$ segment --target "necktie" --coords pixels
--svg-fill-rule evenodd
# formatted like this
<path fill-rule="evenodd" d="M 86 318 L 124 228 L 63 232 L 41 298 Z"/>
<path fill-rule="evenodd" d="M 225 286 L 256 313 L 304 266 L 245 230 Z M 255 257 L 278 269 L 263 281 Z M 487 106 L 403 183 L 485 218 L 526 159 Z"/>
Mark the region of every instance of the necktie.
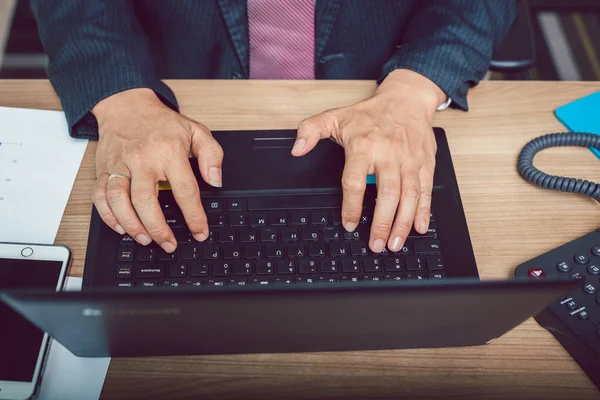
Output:
<path fill-rule="evenodd" d="M 315 0 L 247 0 L 249 36 L 250 79 L 314 79 L 314 6 Z"/>

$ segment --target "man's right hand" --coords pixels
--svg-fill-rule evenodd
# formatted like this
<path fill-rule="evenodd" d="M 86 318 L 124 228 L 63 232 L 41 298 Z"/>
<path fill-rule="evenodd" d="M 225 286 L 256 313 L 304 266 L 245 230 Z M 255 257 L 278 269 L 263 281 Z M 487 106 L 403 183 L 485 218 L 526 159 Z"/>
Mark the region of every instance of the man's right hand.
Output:
<path fill-rule="evenodd" d="M 142 245 L 147 245 L 153 240 L 169 253 L 175 250 L 177 242 L 165 219 L 158 201 L 158 181 L 168 181 L 186 222 L 195 239 L 203 242 L 209 234 L 206 214 L 201 205 L 199 188 L 189 163 L 190 154 L 197 157 L 202 178 L 210 185 L 217 187 L 222 185 L 221 170 L 223 151 L 207 127 L 176 112 L 164 105 L 152 90 L 140 88 L 123 91 L 101 100 L 91 111 L 97 118 L 99 129 L 99 138 L 96 156 L 96 180 L 93 191 L 92 199 L 103 221 L 120 234 L 127 233 Z"/>

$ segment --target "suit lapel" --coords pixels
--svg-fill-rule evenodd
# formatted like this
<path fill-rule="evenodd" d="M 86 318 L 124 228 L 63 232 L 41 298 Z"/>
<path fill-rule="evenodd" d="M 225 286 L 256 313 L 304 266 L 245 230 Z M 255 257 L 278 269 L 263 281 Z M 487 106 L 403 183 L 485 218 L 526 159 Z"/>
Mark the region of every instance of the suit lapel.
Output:
<path fill-rule="evenodd" d="M 237 55 L 239 61 L 246 78 L 249 77 L 249 38 L 248 31 L 247 8 L 247 4 L 246 0 L 217 0 L 221 12 Z"/>
<path fill-rule="evenodd" d="M 341 0 L 317 0 L 315 14 L 316 14 L 315 29 L 315 64 L 318 64 L 321 58 L 330 35 L 339 9 L 341 4 Z"/>

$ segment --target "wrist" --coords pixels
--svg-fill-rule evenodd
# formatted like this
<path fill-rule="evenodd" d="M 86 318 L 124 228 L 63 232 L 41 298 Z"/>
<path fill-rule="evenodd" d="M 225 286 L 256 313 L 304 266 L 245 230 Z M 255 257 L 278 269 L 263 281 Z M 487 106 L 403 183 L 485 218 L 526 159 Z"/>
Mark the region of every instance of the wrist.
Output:
<path fill-rule="evenodd" d="M 386 77 L 377 90 L 377 94 L 391 92 L 395 93 L 410 92 L 411 98 L 423 105 L 427 110 L 433 114 L 437 109 L 441 105 L 447 101 L 448 97 L 444 91 L 432 81 L 428 78 L 414 71 L 405 69 L 396 69 Z"/>
<path fill-rule="evenodd" d="M 101 100 L 92 108 L 91 112 L 97 119 L 99 123 L 103 120 L 115 115 L 135 113 L 138 110 L 147 110 L 148 107 L 162 105 L 162 103 L 153 90 L 145 88 L 136 88 L 122 91 L 109 96 Z"/>

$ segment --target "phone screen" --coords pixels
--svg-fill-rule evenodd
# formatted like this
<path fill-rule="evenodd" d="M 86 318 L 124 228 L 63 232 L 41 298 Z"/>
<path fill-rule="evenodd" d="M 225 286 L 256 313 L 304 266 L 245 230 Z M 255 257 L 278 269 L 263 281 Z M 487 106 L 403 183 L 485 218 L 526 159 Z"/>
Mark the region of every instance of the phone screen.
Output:
<path fill-rule="evenodd" d="M 44 333 L 0 301 L 0 381 L 32 382 L 38 357 Z M 26 260 L 20 259 L 0 259 L 0 290 L 23 288 L 49 289 L 55 290 L 59 279 L 62 265 L 61 261 Z"/>

